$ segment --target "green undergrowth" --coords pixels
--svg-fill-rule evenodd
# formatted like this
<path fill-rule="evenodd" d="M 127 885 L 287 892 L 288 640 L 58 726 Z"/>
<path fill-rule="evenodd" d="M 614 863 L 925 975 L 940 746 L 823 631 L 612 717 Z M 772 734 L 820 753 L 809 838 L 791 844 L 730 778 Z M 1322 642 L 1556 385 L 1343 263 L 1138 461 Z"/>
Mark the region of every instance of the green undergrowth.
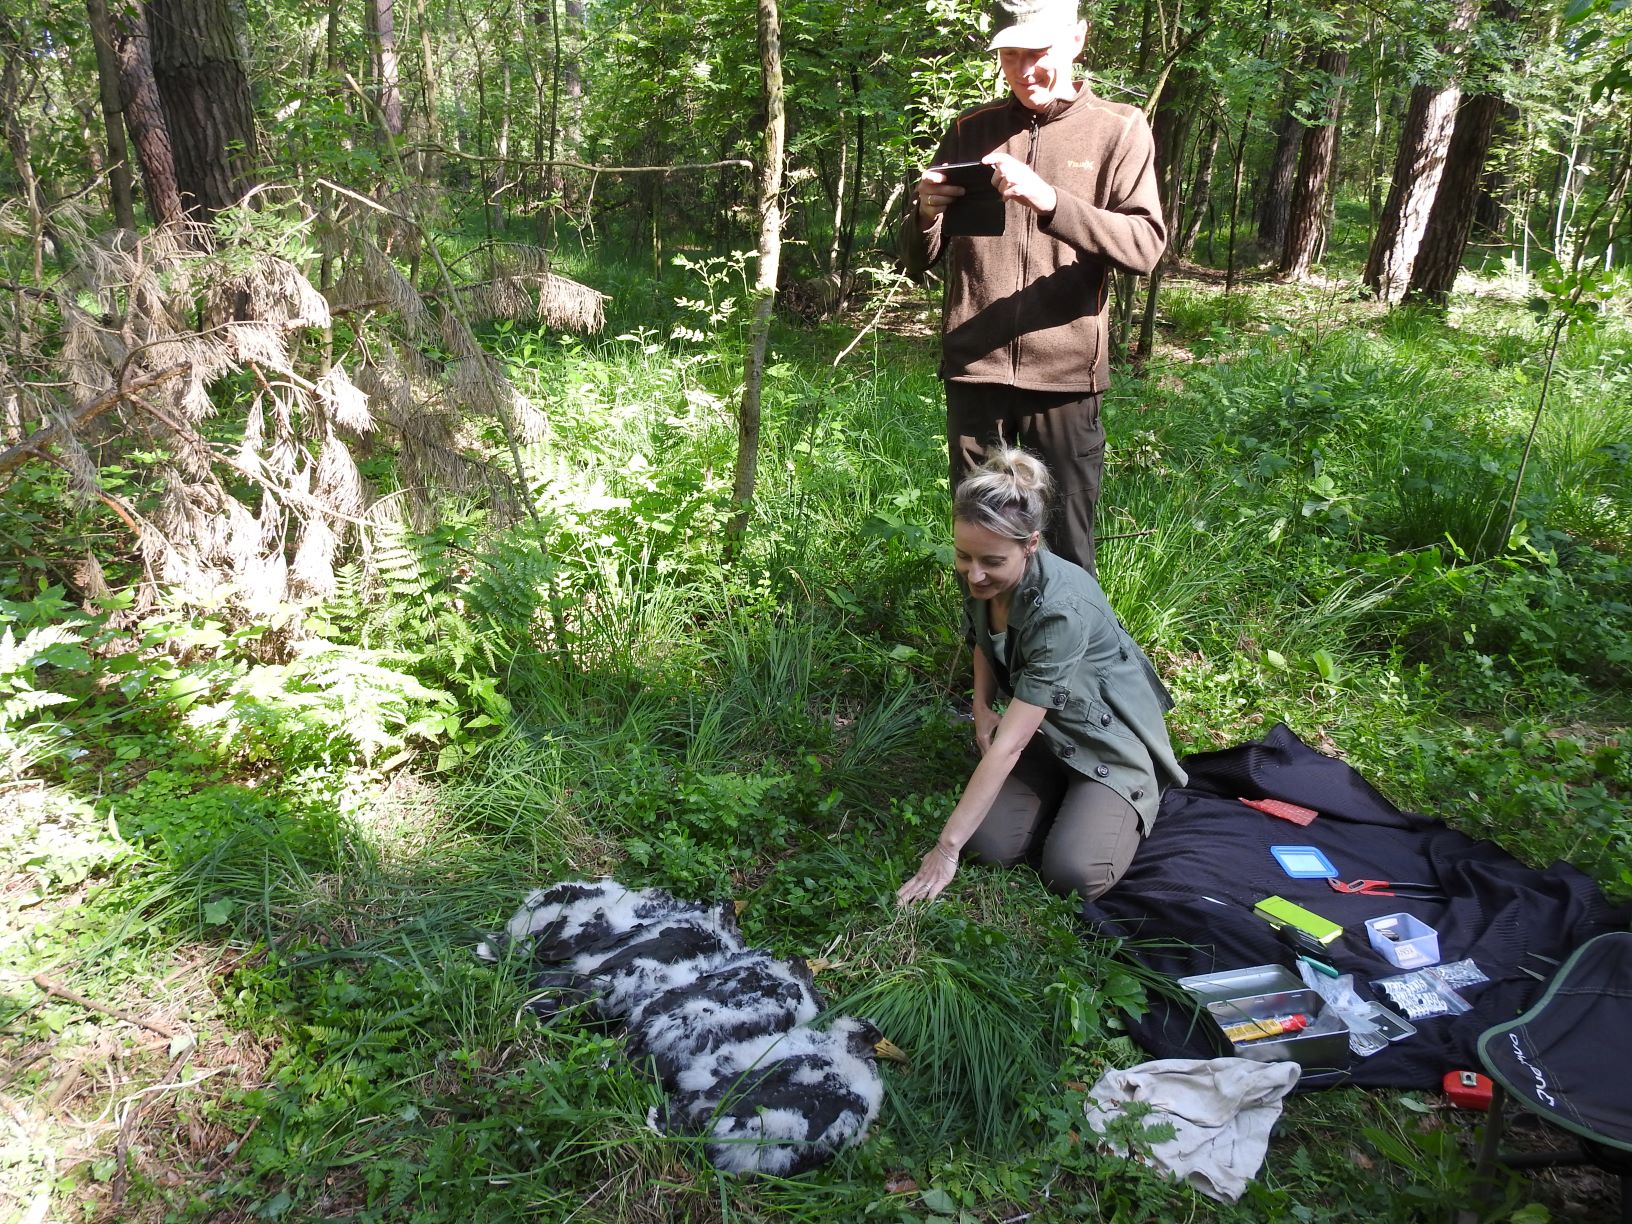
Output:
<path fill-rule="evenodd" d="M 9 1099 L 129 1117 L 132 1066 L 164 1088 L 126 1129 L 124 1159 L 57 1122 L 10 1148 L 5 1206 L 45 1200 L 62 1218 L 683 1220 L 1440 1219 L 1468 1196 L 1470 1127 L 1422 1095 L 1334 1092 L 1293 1099 L 1262 1176 L 1234 1208 L 1211 1203 L 1081 1139 L 1082 1093 L 1105 1068 L 1139 1061 L 1117 1019 L 1160 988 L 1084 933 L 1028 872 L 968 869 L 936 906 L 903 914 L 892 897 L 944 820 L 973 761 L 948 540 L 941 405 L 929 342 L 880 330 L 834 368 L 851 330 L 778 328 L 773 338 L 759 495 L 741 559 L 722 561 L 742 319 L 727 264 L 679 269 L 687 303 L 623 316 L 592 342 L 501 327 L 490 338 L 521 386 L 549 406 L 549 431 L 525 455 L 537 478 L 538 520 L 503 524 L 475 505 L 450 506 L 436 529 L 386 537 L 325 604 L 242 625 L 218 609 L 174 609 L 131 630 L 117 608 L 73 609 L 45 568 L 11 565 L 0 589 L 0 725 L 11 826 L 0 1020 L 17 1046 Z M 1333 290 L 1165 288 L 1161 346 L 1110 394 L 1102 582 L 1174 690 L 1174 741 L 1189 752 L 1238 743 L 1284 721 L 1308 742 L 1351 761 L 1399 805 L 1439 816 L 1536 864 L 1569 859 L 1617 895 L 1632 893 L 1628 433 L 1632 338 L 1612 319 L 1566 343 L 1510 530 L 1502 530 L 1540 379 L 1541 330 L 1519 307 L 1460 302 L 1449 318 L 1375 307 Z M 740 900 L 747 937 L 782 954 L 817 957 L 832 1010 L 871 1014 L 907 1052 L 870 1143 L 800 1180 L 746 1184 L 717 1178 L 693 1146 L 645 1127 L 657 1093 L 609 1032 L 574 1014 L 545 1026 L 525 1012 L 525 966 L 478 964 L 471 950 L 538 883 L 603 873 L 701 898 Z M 180 1048 L 39 990 L 34 973 L 197 1037 Z M 1569 1206 L 1562 1190 L 1513 1181 L 1500 1215 L 1535 1221 Z M 42 541 L 61 526 L 43 493 L 11 528 Z"/>

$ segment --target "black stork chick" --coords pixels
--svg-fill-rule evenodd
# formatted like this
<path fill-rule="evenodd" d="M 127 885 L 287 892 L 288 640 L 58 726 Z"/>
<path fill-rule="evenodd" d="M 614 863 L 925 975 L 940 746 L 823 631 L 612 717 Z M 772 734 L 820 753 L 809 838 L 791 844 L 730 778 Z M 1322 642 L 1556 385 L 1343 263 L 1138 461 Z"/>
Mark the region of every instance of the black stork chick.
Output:
<path fill-rule="evenodd" d="M 868 1020 L 843 1016 L 824 1032 L 802 1027 L 790 1031 L 757 1064 L 732 1070 L 704 1086 L 682 1072 L 682 1089 L 670 1098 L 666 1129 L 704 1136 L 707 1159 L 723 1172 L 790 1176 L 824 1163 L 841 1150 L 863 1141 L 881 1106 L 883 1087 L 877 1059 L 905 1062 L 905 1056 Z"/>
<path fill-rule="evenodd" d="M 596 881 L 567 881 L 529 893 L 502 933 L 495 934 L 477 945 L 478 958 L 497 961 L 507 945 L 519 943 L 528 947 L 539 964 L 565 962 L 588 950 L 601 947 L 666 918 L 706 912 L 707 906 L 680 900 L 658 889 L 632 889 L 609 878 Z"/>
<path fill-rule="evenodd" d="M 665 1090 L 673 1090 L 682 1071 L 724 1051 L 730 1051 L 725 1064 L 739 1070 L 760 1061 L 789 1030 L 808 1024 L 822 1011 L 823 1003 L 807 964 L 800 957 L 783 962 L 758 949 L 741 953 L 688 984 L 677 986 L 647 999 L 629 1014 L 626 1041 L 630 1058 L 640 1064 L 649 1061 Z"/>
<path fill-rule="evenodd" d="M 572 958 L 566 965 L 579 987 L 597 999 L 601 1014 L 612 1019 L 625 1019 L 651 998 L 668 991 L 687 987 L 747 950 L 738 931 L 733 903 L 723 902 L 711 907 L 696 907 L 696 912 L 678 914 L 646 925 L 624 937 L 609 940 Z"/>

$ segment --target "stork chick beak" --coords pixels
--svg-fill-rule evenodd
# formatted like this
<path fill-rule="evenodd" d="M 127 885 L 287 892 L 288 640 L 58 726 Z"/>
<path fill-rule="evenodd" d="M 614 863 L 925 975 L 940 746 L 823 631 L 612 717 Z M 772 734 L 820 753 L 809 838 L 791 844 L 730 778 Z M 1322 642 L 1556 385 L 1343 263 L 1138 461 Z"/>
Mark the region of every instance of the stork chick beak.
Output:
<path fill-rule="evenodd" d="M 909 1060 L 904 1051 L 886 1038 L 880 1038 L 873 1046 L 875 1058 L 887 1060 L 901 1064 L 905 1066 L 910 1066 Z"/>

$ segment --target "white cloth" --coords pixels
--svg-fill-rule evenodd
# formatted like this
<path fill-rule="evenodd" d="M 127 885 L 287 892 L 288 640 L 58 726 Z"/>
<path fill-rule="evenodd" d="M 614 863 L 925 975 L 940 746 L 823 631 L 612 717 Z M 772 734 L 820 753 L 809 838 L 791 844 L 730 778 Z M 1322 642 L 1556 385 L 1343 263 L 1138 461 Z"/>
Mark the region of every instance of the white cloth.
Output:
<path fill-rule="evenodd" d="M 1170 1122 L 1175 1130 L 1172 1139 L 1150 1145 L 1148 1155 L 1132 1153 L 1150 1165 L 1184 1180 L 1214 1199 L 1235 1203 L 1263 1162 L 1271 1129 L 1282 1111 L 1281 1101 L 1298 1080 L 1301 1069 L 1295 1062 L 1264 1063 L 1238 1058 L 1219 1058 L 1210 1060 L 1175 1059 L 1152 1061 L 1129 1069 L 1108 1071 L 1094 1086 L 1084 1107 L 1089 1127 L 1102 1136 L 1128 1103 L 1141 1101 L 1151 1107 L 1140 1123 L 1144 1128 Z"/>

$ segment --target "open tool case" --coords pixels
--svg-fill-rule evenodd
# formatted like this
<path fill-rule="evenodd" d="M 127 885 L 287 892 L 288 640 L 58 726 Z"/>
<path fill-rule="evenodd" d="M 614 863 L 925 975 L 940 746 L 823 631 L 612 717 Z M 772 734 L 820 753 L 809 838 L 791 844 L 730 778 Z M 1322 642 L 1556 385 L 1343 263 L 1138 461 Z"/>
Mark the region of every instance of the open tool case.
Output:
<path fill-rule="evenodd" d="M 1345 1071 L 1352 1062 L 1348 1027 L 1341 1017 L 1328 1009 L 1319 995 L 1308 989 L 1296 974 L 1278 965 L 1263 965 L 1180 978 L 1177 984 L 1198 1000 L 1216 1028 L 1217 1044 L 1232 1056 L 1263 1062 L 1294 1061 L 1303 1066 L 1305 1075 L 1336 1074 Z M 1299 1032 L 1235 1043 L 1228 1041 L 1223 1027 L 1246 1020 L 1268 1019 L 1299 1013 L 1313 1017 L 1310 1024 Z"/>

